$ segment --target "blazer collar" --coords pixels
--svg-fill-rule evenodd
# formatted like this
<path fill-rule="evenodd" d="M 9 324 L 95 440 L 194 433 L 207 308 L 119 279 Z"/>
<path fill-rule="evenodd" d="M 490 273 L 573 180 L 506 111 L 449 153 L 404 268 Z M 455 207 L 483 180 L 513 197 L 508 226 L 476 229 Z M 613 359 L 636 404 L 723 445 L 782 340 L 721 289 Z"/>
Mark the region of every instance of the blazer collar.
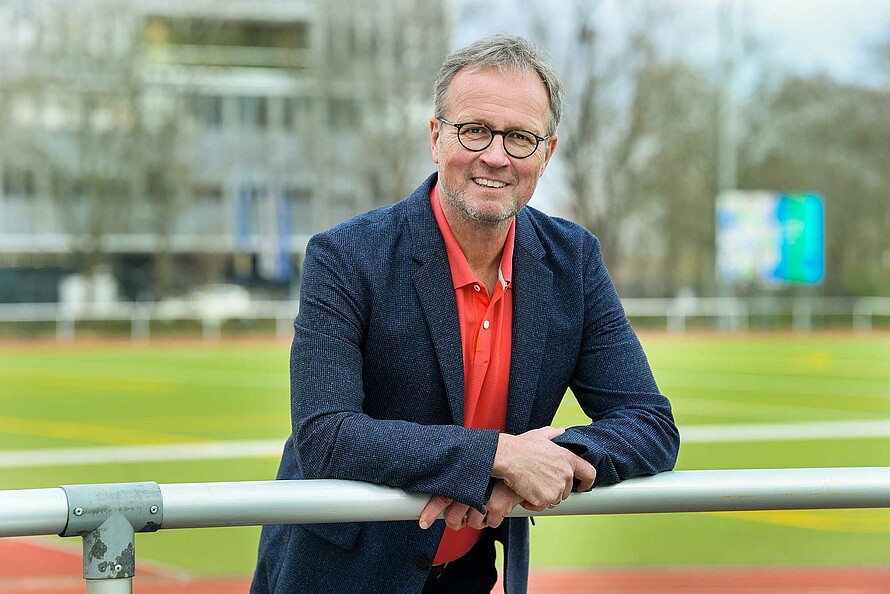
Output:
<path fill-rule="evenodd" d="M 513 329 L 507 417 L 507 432 L 517 434 L 528 430 L 543 364 L 548 352 L 548 338 L 551 320 L 550 309 L 553 298 L 553 273 L 544 261 L 546 252 L 533 221 L 531 212 L 527 206 L 517 213 L 513 276 Z"/>
<path fill-rule="evenodd" d="M 464 384 L 462 346 L 456 300 L 444 240 L 435 220 L 430 201 L 430 192 L 437 179 L 437 174 L 433 173 L 407 200 L 408 225 L 413 245 L 413 257 L 417 264 L 413 279 L 415 289 L 431 338 L 445 386 L 445 391 L 454 424 L 463 425 L 464 417 Z"/>
<path fill-rule="evenodd" d="M 411 237 L 414 248 L 413 257 L 420 263 L 424 263 L 433 258 L 445 257 L 447 262 L 447 255 L 445 251 L 445 244 L 437 225 L 430 202 L 430 194 L 432 187 L 437 183 L 438 173 L 433 173 L 407 198 L 408 224 L 411 231 Z"/>

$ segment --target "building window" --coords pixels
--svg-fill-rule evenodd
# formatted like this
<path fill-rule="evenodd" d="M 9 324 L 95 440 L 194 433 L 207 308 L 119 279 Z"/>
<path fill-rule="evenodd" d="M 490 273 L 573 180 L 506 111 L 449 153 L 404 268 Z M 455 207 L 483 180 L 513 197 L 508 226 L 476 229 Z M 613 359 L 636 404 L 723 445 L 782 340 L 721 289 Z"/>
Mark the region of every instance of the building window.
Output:
<path fill-rule="evenodd" d="M 304 21 L 284 22 L 274 22 L 205 18 L 178 18 L 155 16 L 146 18 L 143 34 L 145 41 L 153 45 L 179 45 L 277 48 L 292 49 L 306 49 L 310 47 L 310 24 Z"/>
<path fill-rule="evenodd" d="M 199 184 L 192 189 L 194 199 L 192 204 L 187 209 L 187 214 L 180 223 L 178 231 L 182 233 L 193 234 L 205 234 L 224 233 L 223 188 L 217 184 Z"/>
<path fill-rule="evenodd" d="M 195 118 L 203 127 L 215 129 L 222 127 L 223 115 L 223 106 L 222 97 L 216 96 L 194 96 L 192 103 L 192 111 Z"/>
<path fill-rule="evenodd" d="M 287 98 L 284 105 L 284 125 L 285 129 L 293 131 L 299 134 L 308 133 L 311 129 L 311 124 L 313 120 L 313 107 L 311 99 L 307 97 Z"/>
<path fill-rule="evenodd" d="M 337 99 L 332 99 L 330 103 L 330 119 L 331 127 L 336 130 L 350 130 L 355 129 L 358 125 L 359 117 L 358 108 L 356 102 L 351 99 L 339 98 Z"/>
<path fill-rule="evenodd" d="M 305 186 L 292 187 L 285 190 L 285 195 L 289 204 L 290 228 L 292 233 L 303 234 L 308 234 L 312 232 L 312 193 L 310 188 Z"/>
<path fill-rule="evenodd" d="M 354 191 L 345 190 L 335 190 L 333 196 L 330 207 L 331 222 L 336 223 L 348 220 L 356 214 L 356 201 Z"/>
<path fill-rule="evenodd" d="M 2 186 L 2 191 L 4 195 L 12 197 L 29 198 L 35 196 L 35 176 L 32 170 L 21 168 L 10 168 L 3 169 Z"/>
<path fill-rule="evenodd" d="M 266 97 L 240 97 L 238 101 L 239 121 L 240 125 L 246 128 L 261 129 L 267 128 L 268 122 L 268 103 Z"/>

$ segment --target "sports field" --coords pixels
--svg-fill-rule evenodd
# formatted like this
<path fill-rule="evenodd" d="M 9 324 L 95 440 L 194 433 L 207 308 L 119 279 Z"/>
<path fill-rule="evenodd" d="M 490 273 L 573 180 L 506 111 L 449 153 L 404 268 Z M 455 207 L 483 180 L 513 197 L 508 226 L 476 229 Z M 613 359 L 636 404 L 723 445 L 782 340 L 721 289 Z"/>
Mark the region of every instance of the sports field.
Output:
<path fill-rule="evenodd" d="M 288 343 L 256 340 L 210 344 L 172 341 L 144 344 L 97 342 L 60 346 L 50 343 L 0 343 L 0 489 L 52 487 L 62 484 L 153 480 L 159 483 L 269 479 L 274 476 L 279 448 L 289 431 Z M 890 334 L 776 334 L 671 336 L 645 333 L 642 338 L 662 391 L 671 398 L 684 439 L 677 469 L 890 466 Z M 779 567 L 886 567 L 890 559 L 890 510 L 727 513 L 545 518 L 532 529 L 532 564 L 538 570 L 572 569 Z M 259 528 L 230 528 L 160 532 L 137 536 L 138 560 L 194 576 L 242 576 L 251 573 Z M 568 395 L 555 424 L 580 422 L 580 411 Z M 79 539 L 50 538 L 52 544 L 80 548 Z"/>

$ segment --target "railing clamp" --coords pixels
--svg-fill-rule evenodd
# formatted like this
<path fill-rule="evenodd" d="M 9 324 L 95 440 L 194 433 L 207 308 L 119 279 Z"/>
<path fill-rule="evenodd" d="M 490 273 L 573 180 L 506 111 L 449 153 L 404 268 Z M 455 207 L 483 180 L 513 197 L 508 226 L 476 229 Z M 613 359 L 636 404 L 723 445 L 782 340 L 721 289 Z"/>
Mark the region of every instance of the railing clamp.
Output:
<path fill-rule="evenodd" d="M 139 532 L 155 532 L 161 527 L 163 520 L 163 503 L 161 489 L 156 482 L 83 485 L 62 486 L 68 501 L 68 519 L 66 527 L 60 536 L 81 536 L 83 540 L 83 577 L 88 580 L 131 578 L 135 575 L 135 550 L 134 533 Z"/>

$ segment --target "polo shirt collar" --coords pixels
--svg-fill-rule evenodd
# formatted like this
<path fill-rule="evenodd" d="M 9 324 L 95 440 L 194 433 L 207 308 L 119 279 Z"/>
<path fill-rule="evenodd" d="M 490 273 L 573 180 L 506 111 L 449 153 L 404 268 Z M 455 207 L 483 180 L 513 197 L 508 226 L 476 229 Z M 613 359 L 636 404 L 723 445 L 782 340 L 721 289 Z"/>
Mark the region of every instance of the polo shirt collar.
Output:
<path fill-rule="evenodd" d="M 440 202 L 438 182 L 430 190 L 430 199 L 432 208 L 436 221 L 445 243 L 446 251 L 451 269 L 453 284 L 455 289 L 471 284 L 479 282 L 469 265 L 448 223 Z M 498 279 L 504 291 L 510 286 L 512 280 L 513 260 L 516 221 L 514 216 L 506 238 L 498 271 Z"/>

